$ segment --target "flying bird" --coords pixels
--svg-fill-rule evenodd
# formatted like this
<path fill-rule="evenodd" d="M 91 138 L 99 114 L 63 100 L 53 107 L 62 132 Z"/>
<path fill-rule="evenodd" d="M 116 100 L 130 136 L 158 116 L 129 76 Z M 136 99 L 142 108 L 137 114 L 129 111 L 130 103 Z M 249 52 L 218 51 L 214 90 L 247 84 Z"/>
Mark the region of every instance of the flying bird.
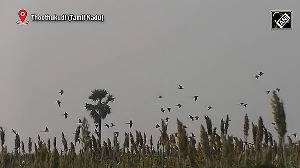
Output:
<path fill-rule="evenodd" d="M 197 121 L 199 118 L 199 116 L 194 116 L 194 117 Z"/>
<path fill-rule="evenodd" d="M 243 106 L 246 108 L 248 104 L 244 103 Z"/>
<path fill-rule="evenodd" d="M 277 92 L 279 92 L 281 90 L 278 88 L 276 88 Z"/>
<path fill-rule="evenodd" d="M 277 124 L 273 122 L 273 123 L 270 124 L 275 125 Z"/>
<path fill-rule="evenodd" d="M 167 117 L 165 119 L 167 123 L 169 121 L 169 117 Z"/>
<path fill-rule="evenodd" d="M 171 107 L 169 107 L 167 108 L 168 112 L 171 112 Z"/>
<path fill-rule="evenodd" d="M 258 75 L 261 76 L 265 73 L 261 71 L 260 71 Z"/>
<path fill-rule="evenodd" d="M 64 91 L 64 90 L 61 89 L 59 93 L 61 94 L 59 95 L 63 95 Z"/>
<path fill-rule="evenodd" d="M 161 112 L 164 113 L 166 111 L 162 108 L 161 107 Z"/>
<path fill-rule="evenodd" d="M 196 95 L 192 97 L 194 98 L 194 99 L 196 102 L 199 96 L 197 95 Z"/>
<path fill-rule="evenodd" d="M 270 90 L 267 90 L 266 93 L 269 94 L 270 92 Z"/>
<path fill-rule="evenodd" d="M 62 101 L 58 100 L 56 102 L 60 108 L 61 105 L 61 102 Z"/>
<path fill-rule="evenodd" d="M 189 118 L 193 121 L 194 121 L 194 117 L 191 115 L 189 115 Z"/>
<path fill-rule="evenodd" d="M 131 120 L 128 122 L 124 124 L 129 124 L 130 129 L 131 128 L 133 124 L 132 120 Z"/>
<path fill-rule="evenodd" d="M 82 123 L 81 119 L 78 119 L 78 123 L 76 124 L 82 124 Z"/>
<path fill-rule="evenodd" d="M 162 98 L 161 94 L 159 97 L 158 95 L 158 98 Z"/>
<path fill-rule="evenodd" d="M 68 113 L 66 112 L 63 114 L 65 119 L 67 119 L 68 115 Z"/>
<path fill-rule="evenodd" d="M 105 124 L 105 125 L 108 129 L 110 126 L 106 123 Z"/>
<path fill-rule="evenodd" d="M 294 134 L 290 134 L 292 135 L 296 138 L 297 137 L 297 133 L 292 133 Z"/>
<path fill-rule="evenodd" d="M 44 131 L 39 131 L 42 132 L 49 132 L 49 130 L 47 126 Z"/>
<path fill-rule="evenodd" d="M 115 124 L 111 122 L 110 125 L 111 123 L 110 127 L 114 127 L 115 125 Z"/>
<path fill-rule="evenodd" d="M 181 85 L 179 85 L 178 89 L 180 89 L 180 90 L 185 88 Z"/>
<path fill-rule="evenodd" d="M 212 109 L 212 106 L 208 106 L 208 108 L 207 106 L 208 110 Z"/>
<path fill-rule="evenodd" d="M 260 76 L 258 75 L 253 76 L 258 80 Z"/>
<path fill-rule="evenodd" d="M 175 105 L 179 107 L 177 108 L 181 108 L 183 106 L 180 104 Z"/>

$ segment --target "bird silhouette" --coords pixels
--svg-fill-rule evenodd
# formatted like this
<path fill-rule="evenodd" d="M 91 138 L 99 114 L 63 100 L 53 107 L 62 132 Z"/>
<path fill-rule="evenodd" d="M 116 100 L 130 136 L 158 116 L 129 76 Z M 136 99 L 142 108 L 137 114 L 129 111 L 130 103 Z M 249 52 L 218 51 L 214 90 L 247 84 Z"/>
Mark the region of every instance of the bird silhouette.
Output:
<path fill-rule="evenodd" d="M 162 108 L 161 107 L 161 112 L 164 113 L 166 111 Z"/>
<path fill-rule="evenodd" d="M 158 124 L 156 124 L 155 128 L 159 128 L 161 126 Z"/>
<path fill-rule="evenodd" d="M 297 133 L 292 133 L 294 134 L 290 134 L 292 135 L 296 138 L 297 137 Z"/>
<path fill-rule="evenodd" d="M 189 115 L 189 118 L 193 121 L 194 121 L 194 117 L 191 115 Z"/>
<path fill-rule="evenodd" d="M 181 85 L 179 85 L 178 89 L 180 89 L 180 90 L 185 88 Z"/>
<path fill-rule="evenodd" d="M 269 94 L 270 92 L 270 90 L 267 90 L 266 93 Z"/>
<path fill-rule="evenodd" d="M 169 117 L 167 117 L 165 119 L 167 123 L 169 121 Z"/>
<path fill-rule="evenodd" d="M 260 76 L 258 75 L 253 76 L 258 80 Z"/>
<path fill-rule="evenodd" d="M 67 119 L 68 115 L 68 113 L 66 112 L 63 114 L 65 119 Z"/>
<path fill-rule="evenodd" d="M 183 125 L 183 128 L 189 128 L 187 126 Z"/>
<path fill-rule="evenodd" d="M 277 124 L 273 122 L 273 123 L 270 124 L 275 125 Z"/>
<path fill-rule="evenodd" d="M 265 73 L 261 71 L 260 71 L 258 75 L 261 76 Z"/>
<path fill-rule="evenodd" d="M 276 88 L 277 92 L 279 92 L 281 90 L 278 88 Z"/>
<path fill-rule="evenodd" d="M 169 107 L 167 108 L 168 112 L 171 112 L 171 107 Z"/>
<path fill-rule="evenodd" d="M 108 129 L 110 126 L 106 123 L 105 124 L 105 125 Z"/>
<path fill-rule="evenodd" d="M 64 91 L 64 90 L 61 89 L 59 93 L 61 94 L 59 95 L 63 95 Z"/>
<path fill-rule="evenodd" d="M 161 94 L 159 97 L 158 95 L 158 98 L 162 98 Z"/>
<path fill-rule="evenodd" d="M 243 106 L 246 108 L 248 104 L 244 103 Z"/>
<path fill-rule="evenodd" d="M 198 120 L 199 118 L 199 116 L 194 116 L 194 119 Z"/>
<path fill-rule="evenodd" d="M 175 105 L 179 107 L 177 108 L 181 108 L 183 106 L 180 104 Z"/>
<path fill-rule="evenodd" d="M 59 107 L 61 106 L 61 102 L 62 101 L 58 100 L 56 101 Z"/>
<path fill-rule="evenodd" d="M 191 133 L 191 137 L 194 138 L 195 138 L 195 137 L 194 133 Z"/>
<path fill-rule="evenodd" d="M 129 124 L 130 129 L 131 128 L 133 124 L 132 120 L 131 120 L 128 122 L 124 124 Z"/>
<path fill-rule="evenodd" d="M 212 106 L 208 106 L 208 108 L 207 106 L 208 110 L 212 109 Z"/>
<path fill-rule="evenodd" d="M 239 105 L 243 106 L 245 103 L 243 102 L 242 101 Z"/>
<path fill-rule="evenodd" d="M 81 119 L 78 119 L 78 123 L 76 124 L 82 124 L 82 123 Z"/>
<path fill-rule="evenodd" d="M 196 102 L 199 96 L 197 95 L 196 95 L 192 97 L 194 98 L 194 99 Z"/>
<path fill-rule="evenodd" d="M 49 130 L 47 126 L 44 131 L 39 131 L 42 132 L 49 132 Z"/>
<path fill-rule="evenodd" d="M 98 128 L 98 124 L 95 124 L 95 127 Z"/>
<path fill-rule="evenodd" d="M 110 127 L 114 127 L 115 125 L 115 124 L 111 122 L 110 125 L 111 123 Z"/>

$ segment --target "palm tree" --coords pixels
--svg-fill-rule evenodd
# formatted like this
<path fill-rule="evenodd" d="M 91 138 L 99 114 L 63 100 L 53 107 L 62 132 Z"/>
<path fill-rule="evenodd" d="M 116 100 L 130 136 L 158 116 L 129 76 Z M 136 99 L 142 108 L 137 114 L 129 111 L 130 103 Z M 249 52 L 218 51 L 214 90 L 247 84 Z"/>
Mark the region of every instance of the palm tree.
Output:
<path fill-rule="evenodd" d="M 98 140 L 99 145 L 101 145 L 101 124 L 102 120 L 106 118 L 107 115 L 111 113 L 111 109 L 109 103 L 114 101 L 115 99 L 114 97 L 105 90 L 103 89 L 96 89 L 95 91 L 94 89 L 89 97 L 89 99 L 95 104 L 92 104 L 86 103 L 85 107 L 88 112 L 90 112 L 90 115 L 93 119 L 95 124 L 98 124 L 98 130 L 97 134 L 99 139 Z"/>

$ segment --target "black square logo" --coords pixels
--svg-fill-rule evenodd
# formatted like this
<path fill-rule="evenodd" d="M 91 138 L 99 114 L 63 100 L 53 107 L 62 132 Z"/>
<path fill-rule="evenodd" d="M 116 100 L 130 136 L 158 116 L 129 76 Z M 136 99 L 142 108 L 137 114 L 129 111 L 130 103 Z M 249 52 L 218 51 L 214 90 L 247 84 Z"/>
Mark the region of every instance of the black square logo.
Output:
<path fill-rule="evenodd" d="M 272 29 L 292 29 L 292 11 L 271 11 L 272 13 Z"/>

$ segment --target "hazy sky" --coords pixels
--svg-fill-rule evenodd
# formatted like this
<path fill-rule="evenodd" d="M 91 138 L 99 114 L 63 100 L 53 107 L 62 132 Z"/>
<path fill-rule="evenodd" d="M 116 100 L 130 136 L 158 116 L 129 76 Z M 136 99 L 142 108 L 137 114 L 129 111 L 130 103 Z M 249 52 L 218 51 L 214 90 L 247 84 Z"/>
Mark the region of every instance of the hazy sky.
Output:
<path fill-rule="evenodd" d="M 116 100 L 112 105 L 112 113 L 104 122 L 114 122 L 116 127 L 108 129 L 103 126 L 103 140 L 112 136 L 114 131 L 120 131 L 122 141 L 124 132 L 139 130 L 158 137 L 159 131 L 153 128 L 161 119 L 170 116 L 168 132 L 173 133 L 176 129 L 175 121 L 177 117 L 188 126 L 188 133 L 194 132 L 198 139 L 200 124 L 205 124 L 203 115 L 208 115 L 219 131 L 220 120 L 228 114 L 231 119 L 229 133 L 242 138 L 243 118 L 247 112 L 251 121 L 256 123 L 259 116 L 263 117 L 265 125 L 275 136 L 275 131 L 271 124 L 273 120 L 270 105 L 270 98 L 264 91 L 281 87 L 280 96 L 285 104 L 289 133 L 297 132 L 299 128 L 299 92 L 300 80 L 298 75 L 300 58 L 299 57 L 300 49 L 299 44 L 300 34 L 298 24 L 300 4 L 297 0 L 281 1 L 238 1 L 234 0 L 220 1 L 202 0 L 180 1 L 143 1 L 139 0 L 115 1 L 39 1 L 30 0 L 26 1 L 7 1 L 0 6 L 1 17 L 0 64 L 0 124 L 6 131 L 6 144 L 11 147 L 15 135 L 9 133 L 13 127 L 18 132 L 27 145 L 29 135 L 36 142 L 38 133 L 44 139 L 57 136 L 60 144 L 61 132 L 65 133 L 68 140 L 72 140 L 78 118 L 87 117 L 93 130 L 93 122 L 83 107 L 93 89 L 105 89 L 115 96 Z M 19 9 L 26 9 L 29 15 L 58 14 L 104 14 L 105 22 L 32 22 L 30 17 L 26 18 L 31 22 L 25 26 L 16 25 Z M 271 30 L 271 10 L 277 9 L 292 10 L 292 30 Z M 187 114 L 200 115 L 201 121 L 190 122 Z M 169 106 L 173 109 L 171 113 L 161 114 L 160 108 Z M 260 71 L 266 72 L 259 81 L 252 77 Z M 124 123 L 132 119 L 135 125 L 130 129 Z M 249 103 L 247 108 L 236 105 L 242 101 Z M 60 109 L 55 102 L 58 98 L 63 102 Z M 62 115 L 66 110 L 70 115 L 66 121 Z M 199 95 L 199 100 L 194 103 L 192 95 Z M 47 125 L 50 133 L 40 133 Z M 185 90 L 177 90 L 178 84 L 184 85 Z M 64 88 L 65 94 L 61 97 L 58 92 Z M 213 109 L 207 112 L 206 105 L 212 105 Z M 175 108 L 177 103 L 184 105 L 181 109 Z M 160 94 L 164 99 L 157 99 Z"/>

